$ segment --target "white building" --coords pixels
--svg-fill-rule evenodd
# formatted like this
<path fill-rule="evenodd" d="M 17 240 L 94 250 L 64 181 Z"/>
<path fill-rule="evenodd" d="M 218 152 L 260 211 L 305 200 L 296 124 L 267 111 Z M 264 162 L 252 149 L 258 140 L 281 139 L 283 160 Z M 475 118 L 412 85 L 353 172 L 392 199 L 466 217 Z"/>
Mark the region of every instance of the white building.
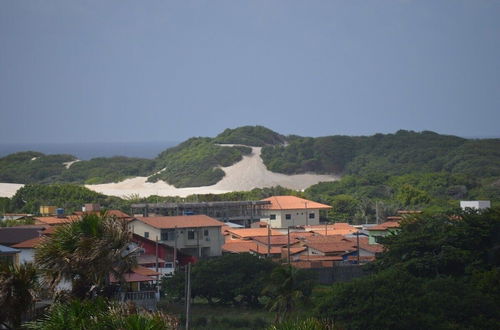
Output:
<path fill-rule="evenodd" d="M 490 201 L 460 201 L 460 206 L 462 210 L 469 208 L 477 210 L 487 209 L 491 207 L 491 205 Z"/>
<path fill-rule="evenodd" d="M 129 228 L 133 233 L 152 240 L 158 238 L 159 242 L 177 249 L 184 253 L 198 257 L 220 256 L 223 253 L 221 248 L 224 243 L 224 239 L 221 232 L 221 228 L 224 224 L 216 219 L 203 215 L 188 215 L 186 216 L 171 216 L 149 217 L 138 217 L 129 223 Z"/>
<path fill-rule="evenodd" d="M 271 202 L 271 204 L 263 209 L 263 218 L 261 218 L 261 222 L 267 222 L 273 228 L 282 228 L 298 226 L 319 225 L 320 217 L 320 210 L 327 210 L 332 208 L 331 206 L 319 203 L 294 196 L 273 196 L 262 200 Z"/>

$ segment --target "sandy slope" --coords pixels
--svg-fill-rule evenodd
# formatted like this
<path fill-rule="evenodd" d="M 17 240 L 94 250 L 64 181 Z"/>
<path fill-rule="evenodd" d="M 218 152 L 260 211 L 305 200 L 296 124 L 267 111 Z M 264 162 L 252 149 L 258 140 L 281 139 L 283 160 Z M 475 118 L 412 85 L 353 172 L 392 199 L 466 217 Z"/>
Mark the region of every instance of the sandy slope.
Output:
<path fill-rule="evenodd" d="M 23 184 L 7 183 L 0 183 L 0 197 L 11 197 L 15 194 L 17 190 L 24 186 Z"/>
<path fill-rule="evenodd" d="M 302 174 L 296 175 L 287 175 L 268 171 L 260 157 L 261 147 L 252 147 L 252 153 L 246 156 L 239 162 L 231 166 L 222 168 L 226 174 L 223 179 L 214 185 L 210 186 L 187 188 L 177 188 L 162 181 L 154 183 L 146 182 L 147 177 L 138 177 L 115 183 L 92 185 L 86 185 L 87 188 L 108 195 L 123 197 L 135 195 L 144 196 L 154 195 L 165 196 L 179 196 L 184 197 L 191 194 L 196 194 L 221 193 L 233 191 L 244 191 L 256 188 L 270 187 L 278 185 L 294 189 L 301 190 L 319 182 L 326 181 L 336 181 L 338 177 L 330 175 Z M 8 192 L 4 190 L 3 184 L 0 184 L 0 196 L 9 196 Z M 11 194 L 16 193 L 11 186 Z"/>

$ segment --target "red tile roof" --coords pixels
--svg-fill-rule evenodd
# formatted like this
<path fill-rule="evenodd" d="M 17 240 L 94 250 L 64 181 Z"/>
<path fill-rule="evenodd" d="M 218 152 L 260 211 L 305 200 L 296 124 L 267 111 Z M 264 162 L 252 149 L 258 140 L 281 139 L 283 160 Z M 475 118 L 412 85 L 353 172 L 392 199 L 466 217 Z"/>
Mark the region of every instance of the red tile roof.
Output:
<path fill-rule="evenodd" d="M 155 228 L 162 229 L 185 228 L 210 227 L 220 227 L 224 225 L 223 223 L 213 218 L 209 217 L 205 215 L 187 215 L 185 216 L 172 216 L 150 217 L 137 217 L 136 219 Z"/>
<path fill-rule="evenodd" d="M 248 240 L 246 241 L 237 240 L 239 241 L 231 242 L 226 242 L 222 247 L 222 251 L 232 253 L 242 253 L 249 252 L 253 249 L 257 249 L 257 243 Z"/>
<path fill-rule="evenodd" d="M 257 245 L 257 246 L 255 249 L 251 249 L 251 252 L 257 253 L 262 255 L 266 255 L 268 252 L 269 251 L 270 254 L 280 254 L 281 256 L 282 251 L 282 247 L 274 247 L 272 246 L 268 251 L 268 249 L 267 246 L 262 246 Z"/>
<path fill-rule="evenodd" d="M 104 213 L 109 216 L 115 217 L 121 219 L 127 219 L 132 218 L 131 216 L 119 210 L 108 210 L 104 211 Z M 73 214 L 81 216 L 85 214 L 96 214 L 100 215 L 101 213 L 101 211 L 84 211 L 86 212 L 81 211 L 77 211 Z"/>
<path fill-rule="evenodd" d="M 312 255 L 301 255 L 300 257 L 299 255 L 299 260 L 304 261 L 310 260 L 329 261 L 341 261 L 343 260 L 342 256 L 330 256 Z"/>
<path fill-rule="evenodd" d="M 126 282 L 138 282 L 153 281 L 156 279 L 155 278 L 143 275 L 133 272 L 132 273 L 128 273 L 124 275 L 124 278 Z M 113 275 L 110 275 L 110 281 L 113 283 L 119 282 L 118 278 L 117 280 Z"/>
<path fill-rule="evenodd" d="M 46 237 L 42 236 L 39 236 L 16 244 L 11 247 L 16 248 L 34 248 L 41 243 L 41 241 Z"/>
<path fill-rule="evenodd" d="M 358 231 L 355 227 L 350 225 L 347 223 L 332 223 L 334 224 L 322 225 L 304 226 L 304 229 L 321 235 L 345 235 L 353 233 Z"/>
<path fill-rule="evenodd" d="M 392 221 L 389 221 L 385 222 L 376 226 L 370 227 L 366 229 L 369 230 L 379 230 L 381 231 L 386 230 L 390 228 L 396 228 L 400 226 L 399 222 Z"/>
<path fill-rule="evenodd" d="M 80 217 L 76 215 L 68 215 L 70 216 L 60 217 L 53 217 L 49 216 L 45 217 L 34 217 L 35 221 L 36 222 L 49 225 L 56 225 L 69 223 L 75 221 L 80 220 Z"/>
<path fill-rule="evenodd" d="M 294 196 L 273 196 L 262 200 L 265 201 L 270 201 L 271 205 L 265 207 L 266 209 L 273 210 L 280 210 L 313 209 L 331 209 L 332 207 L 328 205 L 323 204 L 308 200 Z"/>
<path fill-rule="evenodd" d="M 333 243 L 306 243 L 306 246 L 315 250 L 319 251 L 323 253 L 338 253 L 342 254 L 352 252 L 357 250 L 356 246 L 351 242 L 341 242 L 335 243 L 331 242 Z"/>
<path fill-rule="evenodd" d="M 268 228 L 235 228 L 237 229 L 232 228 L 228 228 L 227 231 L 229 234 L 240 238 L 249 238 L 259 236 L 267 236 L 268 234 Z M 276 235 L 284 235 L 279 231 L 272 229 L 270 231 L 271 236 Z"/>
<path fill-rule="evenodd" d="M 131 270 L 134 272 L 134 273 L 145 276 L 155 276 L 160 275 L 162 274 L 155 271 L 145 267 L 141 266 L 138 266 Z"/>
<path fill-rule="evenodd" d="M 384 251 L 384 247 L 380 244 L 369 244 L 369 240 L 368 237 L 359 236 L 359 241 L 360 249 L 361 249 L 374 253 L 380 253 Z M 352 241 L 357 245 L 356 238 L 353 238 Z"/>

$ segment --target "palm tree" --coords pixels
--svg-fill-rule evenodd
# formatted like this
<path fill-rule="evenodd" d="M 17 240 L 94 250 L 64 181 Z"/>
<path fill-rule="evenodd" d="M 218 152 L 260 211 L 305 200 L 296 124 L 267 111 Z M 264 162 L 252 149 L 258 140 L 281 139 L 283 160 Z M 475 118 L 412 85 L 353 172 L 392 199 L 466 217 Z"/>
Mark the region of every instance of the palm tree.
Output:
<path fill-rule="evenodd" d="M 38 274 L 36 269 L 32 263 L 24 263 L 20 265 L 7 265 L 0 262 L 0 323 L 8 327 L 7 322 L 13 328 L 19 328 L 22 320 L 22 315 L 28 311 L 32 306 L 35 296 L 36 289 L 38 288 Z"/>
<path fill-rule="evenodd" d="M 71 293 L 74 297 L 81 298 L 89 297 L 92 292 L 102 292 L 109 284 L 109 276 L 113 274 L 114 278 L 122 279 L 124 274 L 136 265 L 137 248 L 130 244 L 131 235 L 125 222 L 106 215 L 87 214 L 83 216 L 81 220 L 62 226 L 56 230 L 52 237 L 44 240 L 38 247 L 35 254 L 35 261 L 49 282 L 52 288 L 63 280 L 69 281 L 72 285 Z"/>

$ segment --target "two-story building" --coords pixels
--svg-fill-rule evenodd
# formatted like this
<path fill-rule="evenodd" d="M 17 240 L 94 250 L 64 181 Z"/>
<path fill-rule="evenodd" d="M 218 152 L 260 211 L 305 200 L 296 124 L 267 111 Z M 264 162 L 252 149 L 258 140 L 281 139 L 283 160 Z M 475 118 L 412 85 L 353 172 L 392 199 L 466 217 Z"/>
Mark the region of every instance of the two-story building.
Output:
<path fill-rule="evenodd" d="M 222 252 L 221 248 L 224 243 L 224 239 L 221 232 L 221 228 L 224 224 L 216 219 L 203 215 L 188 215 L 184 216 L 137 217 L 129 223 L 129 229 L 136 234 L 154 241 L 157 239 L 161 243 L 169 246 L 183 253 L 200 258 L 214 256 L 220 256 Z"/>
<path fill-rule="evenodd" d="M 283 228 L 299 226 L 310 226 L 319 225 L 320 221 L 320 210 L 327 210 L 333 208 L 330 206 L 294 196 L 273 196 L 262 200 L 271 202 L 271 204 L 265 206 L 262 212 L 263 214 L 262 222 L 267 222 L 273 228 Z"/>

